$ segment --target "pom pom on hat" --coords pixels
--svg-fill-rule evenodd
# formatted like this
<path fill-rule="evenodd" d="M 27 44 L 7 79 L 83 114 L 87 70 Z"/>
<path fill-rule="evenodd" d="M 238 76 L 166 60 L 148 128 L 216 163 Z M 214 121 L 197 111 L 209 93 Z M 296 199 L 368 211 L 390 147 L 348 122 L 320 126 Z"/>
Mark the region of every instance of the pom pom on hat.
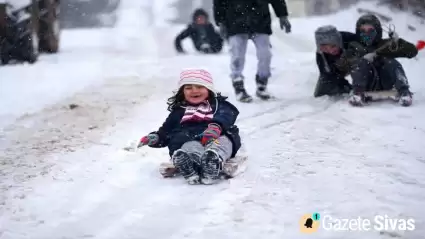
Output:
<path fill-rule="evenodd" d="M 216 95 L 218 94 L 214 88 L 214 87 L 212 75 L 206 70 L 202 69 L 186 69 L 181 72 L 180 76 L 180 80 L 178 84 L 178 89 L 185 85 L 190 85 L 190 84 L 203 86 L 211 91 Z"/>

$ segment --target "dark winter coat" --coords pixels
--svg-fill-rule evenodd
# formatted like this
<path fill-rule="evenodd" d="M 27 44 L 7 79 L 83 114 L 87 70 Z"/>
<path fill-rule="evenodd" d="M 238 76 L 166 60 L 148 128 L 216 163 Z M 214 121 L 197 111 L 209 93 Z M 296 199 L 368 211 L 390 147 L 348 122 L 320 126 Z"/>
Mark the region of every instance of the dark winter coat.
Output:
<path fill-rule="evenodd" d="M 238 34 L 251 34 L 255 33 L 272 35 L 271 22 L 271 18 L 269 8 L 269 4 L 271 4 L 277 17 L 283 17 L 288 16 L 287 6 L 285 0 L 213 0 L 213 8 L 215 21 L 218 26 L 223 25 L 226 27 L 227 35 L 230 36 Z"/>
<path fill-rule="evenodd" d="M 382 39 L 383 32 L 381 24 L 379 20 L 376 16 L 372 15 L 366 15 L 358 19 L 356 26 L 356 40 L 349 44 L 349 51 L 353 56 L 358 57 L 362 57 L 368 53 L 375 52 L 376 50 L 377 56 L 374 62 L 377 65 L 379 65 L 387 60 L 384 58 L 411 58 L 415 57 L 419 53 L 415 45 L 401 38 L 399 38 L 398 42 L 390 42 L 393 40 L 390 38 Z M 377 35 L 374 40 L 372 44 L 368 46 L 361 41 L 360 34 L 360 26 L 366 23 L 373 25 L 377 31 Z"/>
<path fill-rule="evenodd" d="M 222 129 L 222 135 L 226 135 L 233 142 L 233 148 L 232 157 L 234 157 L 241 146 L 241 140 L 238 127 L 234 124 L 239 114 L 238 109 L 223 97 L 218 97 L 210 103 L 214 114 L 212 121 L 208 122 L 194 122 L 180 123 L 181 120 L 185 112 L 185 108 L 181 107 L 176 107 L 169 115 L 161 127 L 156 131 L 151 133 L 159 134 L 159 142 L 151 147 L 156 148 L 168 147 L 170 156 L 186 142 L 201 139 L 200 135 L 207 129 L 209 123 L 216 123 L 220 125 Z"/>
<path fill-rule="evenodd" d="M 319 97 L 325 95 L 337 95 L 350 92 L 351 88 L 351 84 L 344 78 L 349 74 L 351 64 L 350 63 L 351 59 L 348 59 L 346 55 L 346 50 L 348 47 L 348 43 L 356 39 L 356 34 L 350 32 L 340 31 L 339 32 L 341 36 L 342 44 L 342 50 L 340 54 L 336 56 L 322 52 L 316 52 L 316 63 L 320 73 L 314 92 L 314 97 Z"/>
<path fill-rule="evenodd" d="M 175 47 L 176 51 L 180 52 L 184 52 L 182 45 L 182 40 L 186 39 L 186 38 L 190 37 L 197 51 L 201 51 L 201 45 L 205 43 L 209 44 L 211 47 L 211 53 L 217 53 L 221 51 L 223 46 L 223 40 L 218 32 L 214 28 L 213 24 L 209 23 L 209 16 L 207 12 L 201 9 L 197 9 L 192 16 L 192 22 L 181 32 L 176 36 L 175 41 Z M 196 18 L 201 15 L 205 16 L 208 22 L 206 24 L 202 25 L 195 23 Z"/>
<path fill-rule="evenodd" d="M 356 39 L 356 35 L 353 33 L 343 31 L 339 31 L 341 36 L 342 44 L 342 52 L 338 55 L 333 55 L 322 52 L 316 52 L 316 61 L 320 74 L 319 78 L 314 91 L 314 97 L 319 97 L 325 95 L 337 95 L 347 93 L 352 89 L 351 84 L 344 78 L 349 74 L 351 67 L 353 59 L 347 57 L 347 53 L 346 50 L 350 42 Z"/>

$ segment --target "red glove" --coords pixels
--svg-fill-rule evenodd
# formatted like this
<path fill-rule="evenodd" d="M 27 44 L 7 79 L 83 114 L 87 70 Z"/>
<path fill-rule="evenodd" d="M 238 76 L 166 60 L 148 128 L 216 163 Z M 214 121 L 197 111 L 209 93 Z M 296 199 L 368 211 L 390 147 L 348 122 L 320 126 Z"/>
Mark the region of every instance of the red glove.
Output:
<path fill-rule="evenodd" d="M 221 128 L 218 124 L 212 123 L 211 122 L 208 126 L 208 127 L 202 134 L 201 144 L 206 145 L 212 141 L 218 138 L 221 134 Z"/>
<path fill-rule="evenodd" d="M 150 134 L 146 136 L 145 136 L 140 139 L 140 143 L 139 143 L 138 147 L 140 147 L 144 145 L 152 145 L 156 144 L 159 140 L 159 136 L 156 134 Z"/>
<path fill-rule="evenodd" d="M 425 41 L 423 40 L 419 40 L 417 43 L 416 48 L 419 50 L 421 50 L 425 48 Z"/>

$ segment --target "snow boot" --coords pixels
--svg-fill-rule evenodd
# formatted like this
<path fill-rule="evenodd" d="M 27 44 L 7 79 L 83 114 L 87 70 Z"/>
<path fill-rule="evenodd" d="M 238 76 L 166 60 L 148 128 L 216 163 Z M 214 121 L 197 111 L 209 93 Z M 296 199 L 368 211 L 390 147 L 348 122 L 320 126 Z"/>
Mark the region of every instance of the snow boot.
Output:
<path fill-rule="evenodd" d="M 201 158 L 201 162 L 202 172 L 201 183 L 208 185 L 214 184 L 214 183 L 220 179 L 220 173 L 223 169 L 223 161 L 220 157 L 216 151 L 210 150 L 206 150 L 202 157 Z"/>
<path fill-rule="evenodd" d="M 399 102 L 401 106 L 407 107 L 411 105 L 413 100 L 412 93 L 407 89 L 405 90 L 401 90 L 399 93 Z"/>
<path fill-rule="evenodd" d="M 253 101 L 253 99 L 246 91 L 244 85 L 244 78 L 242 77 L 237 77 L 231 80 L 235 91 L 236 97 L 237 100 L 241 102 L 248 103 Z"/>
<path fill-rule="evenodd" d="M 255 77 L 257 87 L 256 96 L 263 100 L 268 100 L 272 97 L 271 96 L 267 91 L 266 89 L 268 82 L 268 78 L 266 77 L 261 77 L 258 75 L 256 75 L 256 79 Z"/>
<path fill-rule="evenodd" d="M 357 93 L 352 93 L 349 98 L 348 101 L 352 106 L 364 106 L 366 103 L 366 101 L 364 93 L 360 92 L 355 92 Z"/>
<path fill-rule="evenodd" d="M 195 161 L 196 163 L 195 155 L 187 153 L 187 152 L 181 149 L 179 149 L 173 154 L 172 159 L 174 165 L 180 173 L 185 179 L 189 184 L 198 184 L 199 182 L 199 176 L 197 171 L 195 167 Z"/>

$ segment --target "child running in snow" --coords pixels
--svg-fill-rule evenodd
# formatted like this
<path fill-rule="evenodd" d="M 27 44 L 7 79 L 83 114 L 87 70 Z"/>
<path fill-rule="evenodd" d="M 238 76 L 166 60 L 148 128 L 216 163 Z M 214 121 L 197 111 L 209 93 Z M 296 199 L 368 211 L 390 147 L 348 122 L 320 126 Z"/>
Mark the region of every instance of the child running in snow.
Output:
<path fill-rule="evenodd" d="M 212 184 L 217 180 L 222 169 L 225 161 L 235 156 L 241 146 L 241 141 L 238 128 L 235 124 L 239 112 L 237 108 L 229 102 L 214 89 L 213 80 L 210 73 L 201 69 L 195 69 L 193 70 L 186 70 L 181 73 L 177 93 L 168 99 L 168 109 L 170 113 L 161 127 L 156 131 L 148 134 L 141 139 L 138 147 L 145 145 L 155 148 L 160 148 L 168 146 L 172 162 L 189 184 L 195 184 L 199 183 L 208 184 Z"/>

